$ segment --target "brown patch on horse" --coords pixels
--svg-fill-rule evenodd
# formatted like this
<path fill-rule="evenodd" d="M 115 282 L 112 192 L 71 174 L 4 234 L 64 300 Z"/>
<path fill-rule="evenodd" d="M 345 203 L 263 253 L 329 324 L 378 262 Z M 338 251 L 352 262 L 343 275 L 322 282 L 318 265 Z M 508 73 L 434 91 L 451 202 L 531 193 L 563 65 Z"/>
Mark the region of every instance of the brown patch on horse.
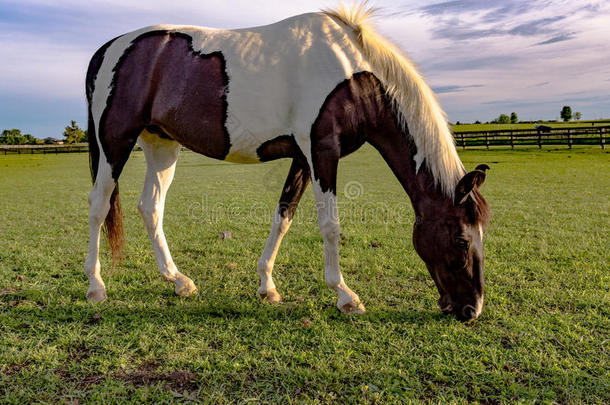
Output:
<path fill-rule="evenodd" d="M 338 85 L 327 97 L 321 108 L 318 116 L 312 126 L 311 136 L 312 156 L 315 178 L 319 181 L 323 191 L 331 190 L 336 195 L 336 191 L 327 180 L 336 178 L 336 169 L 335 160 L 347 155 L 360 148 L 367 139 L 367 135 L 377 126 L 380 116 L 380 112 L 387 102 L 378 79 L 371 72 L 361 72 L 355 74 Z"/>
<path fill-rule="evenodd" d="M 154 31 L 139 36 L 124 53 L 117 64 L 110 97 L 100 123 L 100 138 L 104 151 L 113 170 L 113 178 L 118 177 L 140 133 L 148 128 L 172 138 L 194 151 L 216 159 L 224 159 L 230 150 L 229 134 L 225 125 L 227 117 L 227 103 L 226 96 L 229 81 L 224 58 L 221 52 L 202 54 L 193 50 L 191 37 L 185 34 Z"/>
<path fill-rule="evenodd" d="M 309 166 L 304 158 L 294 158 L 284 185 L 278 206 L 280 216 L 284 218 L 292 219 L 301 198 L 311 179 L 311 174 Z"/>
<path fill-rule="evenodd" d="M 292 164 L 286 178 L 278 206 L 280 217 L 285 218 L 292 219 L 303 194 L 311 178 L 311 173 L 307 160 L 301 151 L 292 135 L 281 135 L 264 143 L 255 151 L 262 162 L 289 157 L 292 157 Z"/>
<path fill-rule="evenodd" d="M 282 135 L 265 142 L 258 147 L 256 152 L 261 162 L 265 162 L 288 157 L 304 157 L 295 140 L 293 135 Z"/>
<path fill-rule="evenodd" d="M 257 154 L 262 162 L 270 161 L 281 158 L 292 157 L 293 161 L 283 187 L 281 196 L 278 205 L 280 217 L 292 219 L 301 198 L 310 181 L 310 169 L 305 157 L 296 142 L 292 135 L 283 135 L 263 143 L 257 150 Z"/>

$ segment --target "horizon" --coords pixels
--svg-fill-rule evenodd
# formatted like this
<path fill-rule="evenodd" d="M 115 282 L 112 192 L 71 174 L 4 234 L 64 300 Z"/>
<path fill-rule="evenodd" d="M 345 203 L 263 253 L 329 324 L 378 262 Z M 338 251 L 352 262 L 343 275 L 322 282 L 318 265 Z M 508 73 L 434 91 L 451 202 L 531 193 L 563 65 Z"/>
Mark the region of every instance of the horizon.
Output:
<path fill-rule="evenodd" d="M 489 122 L 500 115 L 515 112 L 522 121 L 557 120 L 564 104 L 583 114 L 581 121 L 610 118 L 610 5 L 602 1 L 517 1 L 501 0 L 491 3 L 485 0 L 427 1 L 395 2 L 382 0 L 369 3 L 383 8 L 374 21 L 378 31 L 397 44 L 416 65 L 436 94 L 450 122 Z M 37 138 L 60 137 L 71 120 L 75 120 L 81 128 L 86 129 L 86 102 L 84 92 L 84 79 L 89 59 L 102 44 L 116 36 L 144 26 L 161 23 L 184 24 L 226 28 L 266 25 L 294 15 L 334 6 L 339 2 L 308 1 L 298 0 L 289 4 L 264 1 L 253 4 L 242 0 L 197 2 L 190 0 L 169 4 L 156 0 L 145 2 L 110 0 L 94 0 L 84 3 L 73 0 L 65 0 L 59 3 L 48 0 L 5 0 L 0 7 L 0 56 L 5 62 L 0 69 L 0 130 L 16 128 Z"/>

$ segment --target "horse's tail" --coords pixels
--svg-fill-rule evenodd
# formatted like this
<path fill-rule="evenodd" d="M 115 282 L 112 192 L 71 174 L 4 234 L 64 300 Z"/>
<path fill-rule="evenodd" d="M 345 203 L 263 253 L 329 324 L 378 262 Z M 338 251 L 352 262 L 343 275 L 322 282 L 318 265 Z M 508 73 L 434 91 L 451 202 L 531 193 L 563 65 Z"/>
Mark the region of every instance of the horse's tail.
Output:
<path fill-rule="evenodd" d="M 98 141 L 98 133 L 93 116 L 93 95 L 96 77 L 104 58 L 105 52 L 114 40 L 114 38 L 96 52 L 90 62 L 86 79 L 86 92 L 88 104 L 88 128 L 87 132 L 88 138 L 90 171 L 93 185 L 95 184 L 98 172 L 101 152 Z M 123 254 L 123 249 L 125 240 L 124 235 L 123 217 L 119 194 L 118 182 L 117 182 L 111 195 L 110 200 L 110 208 L 104 221 L 103 230 L 111 249 L 113 266 L 122 260 Z"/>
<path fill-rule="evenodd" d="M 356 41 L 376 77 L 381 81 L 392 103 L 398 119 L 404 128 L 410 134 L 417 148 L 417 154 L 413 157 L 418 168 L 424 162 L 435 180 L 445 194 L 452 197 L 456 186 L 466 171 L 458 156 L 453 136 L 449 128 L 446 117 L 434 94 L 412 63 L 396 46 L 376 32 L 370 21 L 376 10 L 367 6 L 365 1 L 350 8 L 344 5 L 335 10 L 325 10 L 324 13 L 347 26 L 353 33 Z"/>

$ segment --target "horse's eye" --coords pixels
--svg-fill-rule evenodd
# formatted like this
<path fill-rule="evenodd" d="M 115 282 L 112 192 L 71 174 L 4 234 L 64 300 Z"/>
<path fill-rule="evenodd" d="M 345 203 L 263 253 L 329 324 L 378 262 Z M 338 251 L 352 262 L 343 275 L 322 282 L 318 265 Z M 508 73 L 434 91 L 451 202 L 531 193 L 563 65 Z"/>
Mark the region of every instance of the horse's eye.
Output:
<path fill-rule="evenodd" d="M 465 250 L 469 248 L 469 241 L 465 239 L 461 238 L 457 238 L 456 241 L 456 245 L 460 248 Z"/>

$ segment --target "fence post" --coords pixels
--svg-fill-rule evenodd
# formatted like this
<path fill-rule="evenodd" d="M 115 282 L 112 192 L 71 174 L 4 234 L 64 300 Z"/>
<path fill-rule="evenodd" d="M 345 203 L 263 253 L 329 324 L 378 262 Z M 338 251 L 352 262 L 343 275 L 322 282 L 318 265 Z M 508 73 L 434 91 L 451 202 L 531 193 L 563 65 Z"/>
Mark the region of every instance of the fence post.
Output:
<path fill-rule="evenodd" d="M 605 138 L 603 134 L 603 128 L 599 128 L 600 140 L 600 144 L 602 149 L 605 149 Z"/>
<path fill-rule="evenodd" d="M 514 149 L 514 133 L 511 129 L 510 134 L 510 139 L 511 149 Z"/>
<path fill-rule="evenodd" d="M 540 150 L 542 147 L 542 139 L 541 130 L 536 131 L 538 132 L 538 144 Z"/>
<path fill-rule="evenodd" d="M 465 142 L 464 135 L 465 134 L 461 133 L 461 136 L 462 146 L 464 150 L 466 147 Z"/>
<path fill-rule="evenodd" d="M 571 131 L 572 130 L 568 129 L 568 145 L 571 150 L 572 147 L 572 142 Z"/>
<path fill-rule="evenodd" d="M 489 151 L 489 133 L 487 132 L 486 131 L 485 136 L 486 147 Z"/>

